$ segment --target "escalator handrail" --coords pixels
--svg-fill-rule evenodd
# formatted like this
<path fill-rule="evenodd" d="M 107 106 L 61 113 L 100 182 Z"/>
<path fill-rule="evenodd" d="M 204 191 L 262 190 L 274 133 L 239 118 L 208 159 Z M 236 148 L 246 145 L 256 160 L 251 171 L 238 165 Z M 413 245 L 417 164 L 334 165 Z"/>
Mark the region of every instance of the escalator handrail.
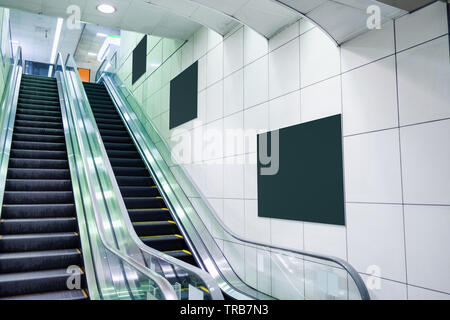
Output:
<path fill-rule="evenodd" d="M 93 209 L 96 220 L 96 224 L 101 241 L 104 247 L 115 256 L 140 272 L 150 279 L 160 288 L 162 293 L 166 300 L 176 300 L 177 298 L 176 292 L 167 280 L 152 270 L 143 266 L 132 258 L 129 257 L 118 250 L 109 244 L 106 238 L 101 215 L 99 212 L 98 206 L 95 200 L 97 196 L 93 194 L 93 186 L 92 176 L 88 171 L 86 175 L 91 195 L 91 199 L 93 199 Z M 63 62 L 62 65 L 62 73 L 68 84 L 69 75 Z M 79 130 L 75 130 L 80 140 L 80 134 Z M 62 57 L 60 53 L 58 55 L 58 59 Z M 70 104 L 70 108 L 76 108 Z M 81 99 L 85 99 L 87 97 L 81 97 Z M 82 157 L 86 157 L 85 153 Z M 84 154 L 83 150 L 80 151 Z M 86 166 L 84 170 L 87 170 Z"/>
<path fill-rule="evenodd" d="M 1 217 L 3 200 L 6 183 L 7 172 L 9 163 L 9 159 L 16 112 L 23 66 L 22 65 L 22 48 L 19 46 L 10 66 L 7 80 L 5 84 L 2 101 L 0 123 L 1 127 L 0 144 L 0 158 L 1 156 L 0 165 L 0 219 Z"/>
<path fill-rule="evenodd" d="M 352 265 L 345 260 L 340 258 L 328 255 L 312 253 L 307 251 L 290 249 L 250 240 L 243 238 L 235 233 L 227 226 L 223 222 L 217 215 L 213 209 L 210 206 L 207 201 L 204 201 L 215 221 L 222 229 L 232 237 L 239 241 L 250 244 L 254 246 L 267 248 L 271 251 L 282 251 L 297 255 L 306 256 L 315 259 L 331 262 L 343 268 L 350 276 L 353 280 L 357 288 L 362 300 L 370 300 L 370 296 L 367 288 L 361 276 Z M 102 76 L 103 80 L 108 79 L 116 86 L 114 78 L 109 73 L 103 72 Z M 127 95 L 133 96 L 129 89 L 123 84 L 121 86 L 127 93 Z M 122 97 L 123 93 L 118 90 L 122 102 L 128 104 L 127 98 Z M 167 150 L 171 150 L 166 141 L 161 138 L 160 140 L 165 146 Z M 193 182 L 192 185 L 199 194 L 201 193 Z M 179 166 L 185 174 L 183 166 Z M 161 137 L 161 135 L 155 127 L 155 129 Z M 160 169 L 163 175 L 164 175 L 164 171 Z"/>

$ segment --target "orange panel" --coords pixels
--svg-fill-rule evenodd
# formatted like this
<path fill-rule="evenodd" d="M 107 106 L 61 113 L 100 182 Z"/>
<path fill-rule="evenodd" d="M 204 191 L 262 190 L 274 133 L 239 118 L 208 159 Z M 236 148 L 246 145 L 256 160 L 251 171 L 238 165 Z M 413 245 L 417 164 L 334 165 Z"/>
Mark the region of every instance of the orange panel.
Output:
<path fill-rule="evenodd" d="M 90 69 L 78 68 L 78 70 L 80 77 L 83 82 L 89 82 L 90 80 Z"/>

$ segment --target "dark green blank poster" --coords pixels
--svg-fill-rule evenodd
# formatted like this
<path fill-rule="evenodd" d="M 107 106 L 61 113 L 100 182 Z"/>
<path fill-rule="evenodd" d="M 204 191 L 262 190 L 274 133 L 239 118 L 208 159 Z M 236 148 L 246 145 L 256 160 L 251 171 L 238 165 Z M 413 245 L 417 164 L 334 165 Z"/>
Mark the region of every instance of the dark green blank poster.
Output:
<path fill-rule="evenodd" d="M 196 62 L 176 77 L 170 81 L 170 101 L 169 124 L 169 128 L 171 129 L 196 118 L 197 118 L 197 106 L 198 84 L 198 63 Z"/>
<path fill-rule="evenodd" d="M 341 115 L 329 117 L 285 128 L 279 129 L 279 166 L 278 173 L 274 175 L 261 175 L 261 164 L 258 160 L 258 216 L 265 217 L 340 225 L 345 225 L 342 153 Z M 258 135 L 258 155 L 259 153 L 259 141 L 263 135 Z M 269 142 L 269 156 L 272 149 Z"/>

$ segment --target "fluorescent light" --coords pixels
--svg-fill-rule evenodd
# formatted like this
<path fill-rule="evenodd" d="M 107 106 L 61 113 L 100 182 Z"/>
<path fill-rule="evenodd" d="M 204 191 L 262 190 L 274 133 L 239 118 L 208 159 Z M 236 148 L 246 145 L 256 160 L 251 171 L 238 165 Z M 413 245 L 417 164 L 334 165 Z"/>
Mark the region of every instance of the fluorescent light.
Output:
<path fill-rule="evenodd" d="M 52 48 L 50 60 L 50 64 L 53 65 L 55 62 L 57 51 L 58 46 L 62 28 L 63 20 L 63 18 L 58 18 L 57 20 L 57 24 L 56 28 L 55 35 Z M 53 66 L 50 66 L 48 76 L 50 77 L 53 70 Z"/>
<path fill-rule="evenodd" d="M 107 71 L 111 66 L 110 62 L 107 62 L 107 64 L 104 70 L 105 71 Z"/>
<path fill-rule="evenodd" d="M 97 54 L 92 52 L 88 52 L 88 55 L 91 56 L 97 56 Z"/>
<path fill-rule="evenodd" d="M 101 4 L 97 6 L 97 10 L 103 13 L 108 14 L 114 13 L 116 10 L 114 6 L 107 4 Z"/>
<path fill-rule="evenodd" d="M 108 37 L 108 35 L 104 33 L 97 32 L 96 35 L 100 37 Z"/>

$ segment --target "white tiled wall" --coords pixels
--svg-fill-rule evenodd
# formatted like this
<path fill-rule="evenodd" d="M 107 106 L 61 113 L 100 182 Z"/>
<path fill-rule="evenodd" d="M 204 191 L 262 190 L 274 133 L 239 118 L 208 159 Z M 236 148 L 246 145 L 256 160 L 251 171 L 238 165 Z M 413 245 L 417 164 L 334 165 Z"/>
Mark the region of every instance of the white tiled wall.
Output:
<path fill-rule="evenodd" d="M 317 28 L 307 21 L 300 20 L 268 40 L 244 26 L 223 37 L 203 27 L 185 44 L 172 40 L 148 36 L 154 47 L 148 54 L 148 61 L 156 66 L 135 84 L 131 86 L 130 53 L 143 35 L 125 32 L 122 37 L 120 76 L 142 103 L 142 121 L 152 120 L 169 144 L 172 133 L 168 128 L 169 80 L 196 60 L 199 64 L 198 119 L 181 126 L 190 131 L 195 141 L 215 135 L 213 128 L 225 133 L 229 129 L 254 129 L 262 132 L 342 113 L 346 214 L 346 227 L 257 217 L 256 135 L 249 136 L 236 148 L 229 148 L 225 139 L 213 146 L 214 153 L 202 153 L 202 149 L 194 146 L 194 164 L 186 165 L 186 170 L 216 212 L 233 231 L 250 240 L 296 249 L 332 255 L 348 260 L 362 275 L 370 286 L 370 295 L 375 299 L 450 298 L 450 255 L 447 247 L 450 242 L 450 86 L 449 41 L 445 3 L 438 2 L 414 13 L 384 24 L 380 30 L 371 31 L 337 47 Z M 251 246 L 247 247 L 223 241 L 223 250 L 242 279 L 266 292 L 281 295 L 280 286 L 290 286 L 281 278 L 271 282 L 269 275 L 275 275 L 277 266 L 270 265 L 267 254 Z M 310 266 L 299 264 L 298 272 L 310 272 Z M 311 295 L 309 284 L 304 282 L 304 295 Z M 380 273 L 369 276 L 375 265 Z M 172 52 L 176 53 L 167 60 L 162 60 Z M 253 274 L 256 264 L 259 271 Z"/>

